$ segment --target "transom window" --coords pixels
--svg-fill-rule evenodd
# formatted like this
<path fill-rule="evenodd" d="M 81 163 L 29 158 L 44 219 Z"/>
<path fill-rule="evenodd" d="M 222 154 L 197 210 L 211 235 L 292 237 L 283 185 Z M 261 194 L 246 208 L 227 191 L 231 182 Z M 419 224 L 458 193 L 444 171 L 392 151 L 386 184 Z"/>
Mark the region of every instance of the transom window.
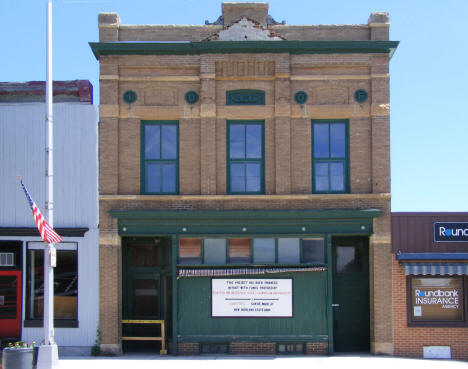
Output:
<path fill-rule="evenodd" d="M 348 175 L 348 134 L 347 121 L 339 120 L 334 121 L 330 120 L 318 120 L 312 122 L 312 139 L 313 143 L 312 147 L 313 163 L 313 193 L 344 193 L 349 192 Z"/>
<path fill-rule="evenodd" d="M 153 121 L 142 122 L 142 146 L 141 150 L 142 162 L 141 188 L 143 194 L 178 194 L 178 123 L 173 121 L 157 122 Z"/>
<path fill-rule="evenodd" d="M 179 264 L 199 264 L 216 265 L 239 264 L 325 264 L 325 243 L 323 238 L 265 238 L 260 237 L 256 238 L 179 238 Z"/>
<path fill-rule="evenodd" d="M 232 121 L 227 123 L 227 155 L 228 161 L 227 165 L 228 185 L 228 193 L 235 194 L 257 194 L 264 193 L 264 127 L 263 122 L 254 122 Z"/>

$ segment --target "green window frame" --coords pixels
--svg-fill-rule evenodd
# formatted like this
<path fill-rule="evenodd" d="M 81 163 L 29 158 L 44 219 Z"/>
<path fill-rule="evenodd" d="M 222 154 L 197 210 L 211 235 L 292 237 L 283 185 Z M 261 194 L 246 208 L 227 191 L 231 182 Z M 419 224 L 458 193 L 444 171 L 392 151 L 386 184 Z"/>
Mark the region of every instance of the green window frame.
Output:
<path fill-rule="evenodd" d="M 179 130 L 178 121 L 141 121 L 141 193 L 146 194 L 165 195 L 178 194 L 179 190 Z"/>
<path fill-rule="evenodd" d="M 312 193 L 349 193 L 349 124 L 348 120 L 312 120 L 311 128 L 312 138 Z"/>
<path fill-rule="evenodd" d="M 227 137 L 226 146 L 227 152 L 226 156 L 227 160 L 227 194 L 265 194 L 265 168 L 265 154 L 264 125 L 264 121 L 227 121 Z"/>

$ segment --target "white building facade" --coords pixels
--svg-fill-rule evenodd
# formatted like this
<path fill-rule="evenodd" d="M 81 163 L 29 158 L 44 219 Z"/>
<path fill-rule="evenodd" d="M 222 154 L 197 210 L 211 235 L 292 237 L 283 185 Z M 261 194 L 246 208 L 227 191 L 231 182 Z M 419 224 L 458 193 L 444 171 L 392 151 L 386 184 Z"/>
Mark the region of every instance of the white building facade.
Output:
<path fill-rule="evenodd" d="M 54 228 L 63 238 L 63 242 L 57 245 L 57 262 L 54 279 L 54 299 L 55 337 L 60 353 L 88 354 L 96 339 L 98 326 L 99 308 L 98 197 L 97 124 L 98 120 L 97 109 L 92 102 L 92 85 L 87 81 L 54 82 Z M 40 343 L 43 338 L 43 243 L 37 229 L 28 203 L 18 180 L 21 175 L 31 196 L 43 214 L 47 214 L 45 207 L 45 141 L 46 137 L 44 91 L 44 82 L 27 82 L 23 83 L 0 83 L 0 199 L 0 338 L 3 346 L 16 339 Z"/>

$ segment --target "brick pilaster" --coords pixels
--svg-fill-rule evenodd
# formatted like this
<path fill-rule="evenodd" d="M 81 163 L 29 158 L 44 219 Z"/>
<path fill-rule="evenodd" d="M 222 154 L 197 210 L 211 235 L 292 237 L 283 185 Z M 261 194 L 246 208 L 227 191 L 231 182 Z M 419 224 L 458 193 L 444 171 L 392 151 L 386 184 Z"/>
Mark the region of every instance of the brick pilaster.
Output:
<path fill-rule="evenodd" d="M 208 55 L 201 55 L 200 60 L 201 88 L 200 123 L 200 143 L 201 171 L 201 194 L 205 195 L 216 194 L 216 97 L 215 62 L 213 57 Z"/>
<path fill-rule="evenodd" d="M 290 56 L 287 54 L 278 56 L 275 65 L 275 96 L 274 100 L 275 108 L 275 148 L 276 157 L 275 159 L 276 187 L 275 194 L 286 194 L 291 193 L 291 99 L 290 84 Z"/>

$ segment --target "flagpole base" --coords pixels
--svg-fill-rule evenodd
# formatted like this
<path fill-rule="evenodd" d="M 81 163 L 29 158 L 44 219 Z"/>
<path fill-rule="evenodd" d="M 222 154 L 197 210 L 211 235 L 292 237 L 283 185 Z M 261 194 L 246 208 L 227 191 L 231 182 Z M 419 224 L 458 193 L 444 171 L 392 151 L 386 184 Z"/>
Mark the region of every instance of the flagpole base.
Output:
<path fill-rule="evenodd" d="M 54 366 L 58 365 L 59 360 L 58 357 L 58 348 L 56 344 L 49 345 L 40 345 L 38 351 L 37 365 L 36 369 L 50 369 Z"/>

